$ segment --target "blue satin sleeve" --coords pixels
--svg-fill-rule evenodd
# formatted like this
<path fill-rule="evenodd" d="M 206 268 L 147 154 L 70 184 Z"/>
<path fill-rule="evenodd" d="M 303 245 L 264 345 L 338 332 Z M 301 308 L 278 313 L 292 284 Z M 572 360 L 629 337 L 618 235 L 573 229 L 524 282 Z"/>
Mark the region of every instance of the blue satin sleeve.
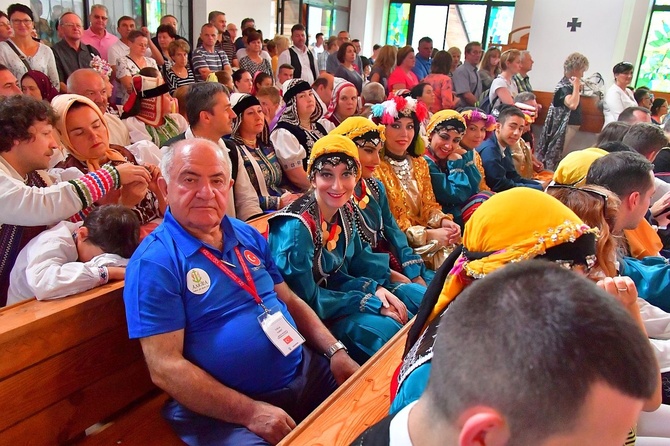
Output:
<path fill-rule="evenodd" d="M 298 218 L 285 217 L 270 219 L 269 243 L 275 263 L 289 287 L 313 309 L 322 320 L 332 319 L 360 312 L 379 314 L 381 307 L 381 302 L 374 294 L 378 285 L 377 281 L 364 276 L 364 272 L 374 268 L 379 269 L 380 259 L 376 259 L 377 263 L 371 263 L 369 256 L 372 252 L 366 253 L 358 237 L 358 248 L 350 246 L 348 250 L 353 254 L 358 253 L 360 258 L 350 264 L 346 258 L 340 269 L 333 272 L 320 285 L 315 282 L 313 267 L 315 248 L 311 233 Z M 320 268 L 325 271 L 332 271 L 333 265 L 339 265 L 343 254 L 344 237 L 340 237 L 337 247 L 332 253 L 324 250 L 323 263 Z M 355 278 L 349 274 L 349 267 L 354 271 L 361 270 Z"/>
<path fill-rule="evenodd" d="M 665 258 L 657 256 L 650 256 L 640 260 L 630 257 L 624 257 L 620 263 L 620 273 L 625 276 L 629 276 L 635 284 L 638 291 L 639 296 L 651 304 L 667 312 L 670 312 L 670 266 Z"/>
<path fill-rule="evenodd" d="M 406 235 L 398 226 L 396 221 L 390 210 L 385 188 L 379 179 L 375 179 L 380 191 L 379 203 L 384 229 L 384 237 L 394 249 L 403 270 L 404 275 L 411 279 L 418 277 L 426 270 L 422 258 L 409 247 Z"/>

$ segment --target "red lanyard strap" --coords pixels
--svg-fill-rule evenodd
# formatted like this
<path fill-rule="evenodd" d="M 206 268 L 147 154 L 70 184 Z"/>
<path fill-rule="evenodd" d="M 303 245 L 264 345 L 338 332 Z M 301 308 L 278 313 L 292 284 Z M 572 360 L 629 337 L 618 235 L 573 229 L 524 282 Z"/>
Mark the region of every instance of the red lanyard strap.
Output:
<path fill-rule="evenodd" d="M 237 257 L 245 277 L 246 283 L 240 278 L 227 266 L 219 259 L 214 256 L 211 252 L 202 247 L 198 250 L 206 257 L 241 288 L 247 292 L 254 298 L 255 302 L 263 308 L 267 313 L 268 311 L 258 293 L 253 279 L 244 259 L 240 252 L 238 247 L 234 248 Z"/>

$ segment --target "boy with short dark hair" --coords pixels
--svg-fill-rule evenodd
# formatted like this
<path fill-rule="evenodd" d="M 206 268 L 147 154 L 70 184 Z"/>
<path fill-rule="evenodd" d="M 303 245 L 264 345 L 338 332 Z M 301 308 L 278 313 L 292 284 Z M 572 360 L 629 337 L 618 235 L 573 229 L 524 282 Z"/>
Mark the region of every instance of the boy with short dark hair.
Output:
<path fill-rule="evenodd" d="M 523 113 L 517 106 L 507 106 L 502 108 L 498 117 L 495 132 L 476 149 L 480 155 L 485 172 L 486 183 L 492 191 L 499 192 L 519 186 L 530 187 L 542 191 L 543 189 L 539 182 L 521 177 L 515 168 L 510 147 L 517 143 L 523 133 L 526 121 Z"/>
<path fill-rule="evenodd" d="M 122 280 L 125 275 L 125 265 L 139 243 L 139 220 L 131 209 L 121 205 L 107 205 L 93 209 L 83 222 L 75 223 L 64 221 L 54 227 L 43 232 L 30 241 L 19 254 L 10 276 L 10 285 L 8 293 L 8 305 L 35 297 L 39 300 L 46 300 L 59 298 L 85 291 L 106 283 L 110 280 Z"/>

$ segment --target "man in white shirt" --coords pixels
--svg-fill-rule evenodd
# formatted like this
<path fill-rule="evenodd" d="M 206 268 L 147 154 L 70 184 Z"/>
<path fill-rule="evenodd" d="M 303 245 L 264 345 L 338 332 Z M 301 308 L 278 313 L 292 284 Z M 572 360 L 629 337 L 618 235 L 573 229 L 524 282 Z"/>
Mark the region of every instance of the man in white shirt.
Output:
<path fill-rule="evenodd" d="M 279 55 L 278 61 L 278 65 L 289 64 L 294 67 L 294 73 L 293 77 L 303 79 L 311 85 L 318 76 L 316 61 L 313 53 L 307 48 L 306 41 L 305 27 L 300 24 L 295 24 L 291 30 L 291 38 L 293 45 Z"/>
<path fill-rule="evenodd" d="M 311 49 L 314 55 L 315 59 L 318 59 L 319 54 L 321 54 L 324 50 L 325 52 L 324 43 L 324 37 L 323 33 L 317 33 L 315 38 L 316 38 L 315 42 Z"/>
<path fill-rule="evenodd" d="M 170 140 L 165 144 L 168 146 L 180 140 L 198 137 L 210 140 L 218 144 L 230 160 L 233 167 L 233 193 L 228 195 L 227 215 L 245 221 L 263 214 L 256 191 L 253 186 L 244 165 L 243 158 L 238 155 L 237 148 L 232 142 L 224 140 L 223 136 L 229 135 L 232 131 L 232 121 L 236 116 L 230 104 L 228 93 L 222 84 L 206 82 L 191 85 L 186 102 L 186 112 L 190 125 L 185 132 Z"/>

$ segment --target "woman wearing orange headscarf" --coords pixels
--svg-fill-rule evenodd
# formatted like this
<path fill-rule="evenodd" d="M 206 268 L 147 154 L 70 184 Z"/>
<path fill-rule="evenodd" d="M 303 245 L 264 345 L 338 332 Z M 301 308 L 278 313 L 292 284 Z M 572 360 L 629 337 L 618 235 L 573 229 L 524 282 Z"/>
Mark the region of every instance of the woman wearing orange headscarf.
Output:
<path fill-rule="evenodd" d="M 445 309 L 472 281 L 483 277 L 507 264 L 540 257 L 571 268 L 577 266 L 589 270 L 595 263 L 597 230 L 590 228 L 571 210 L 554 198 L 542 192 L 526 188 L 514 188 L 494 195 L 481 205 L 465 225 L 463 246 L 455 250 L 436 275 L 427 291 L 413 326 L 408 335 L 407 350 L 398 377 L 398 390 L 390 412 L 396 412 L 419 397 L 425 387 L 429 373 L 435 332 Z"/>

